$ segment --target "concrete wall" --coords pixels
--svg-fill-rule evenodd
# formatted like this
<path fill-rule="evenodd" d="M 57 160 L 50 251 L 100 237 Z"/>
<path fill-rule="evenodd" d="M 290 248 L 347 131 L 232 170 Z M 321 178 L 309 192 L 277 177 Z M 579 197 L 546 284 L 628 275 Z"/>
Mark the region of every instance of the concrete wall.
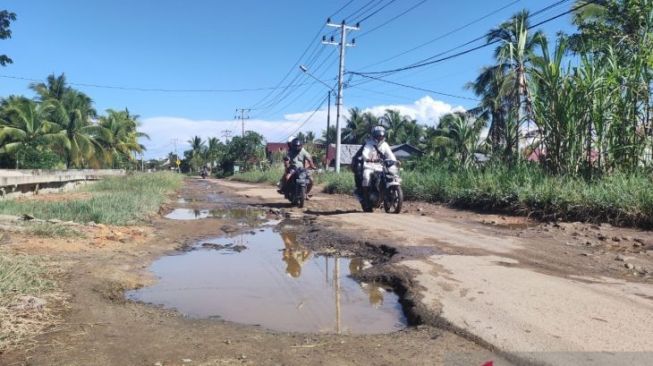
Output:
<path fill-rule="evenodd" d="M 126 174 L 125 170 L 93 170 L 91 169 L 83 170 L 9 170 L 0 169 L 0 187 L 5 188 L 16 188 L 25 185 L 36 185 L 63 184 L 69 182 L 93 180 L 114 176 L 122 176 Z"/>

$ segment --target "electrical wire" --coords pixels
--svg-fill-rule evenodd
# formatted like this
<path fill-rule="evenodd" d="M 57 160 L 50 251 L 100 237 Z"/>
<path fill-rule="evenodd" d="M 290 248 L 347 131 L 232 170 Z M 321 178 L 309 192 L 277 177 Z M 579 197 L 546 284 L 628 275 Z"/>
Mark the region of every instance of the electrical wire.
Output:
<path fill-rule="evenodd" d="M 429 89 L 400 83 L 371 76 L 363 74 L 357 73 L 352 72 L 351 74 L 378 81 L 403 87 L 413 89 L 415 90 L 428 92 L 434 94 L 460 99 L 470 100 L 475 101 L 479 101 L 479 99 L 473 98 L 457 95 L 436 91 Z"/>
<path fill-rule="evenodd" d="M 296 129 L 285 138 L 281 141 L 284 141 L 288 139 L 288 138 L 296 133 L 320 110 L 326 101 L 327 101 L 328 97 L 324 97 L 320 102 L 317 108 L 302 122 L 300 124 Z"/>
<path fill-rule="evenodd" d="M 405 15 L 411 11 L 424 4 L 428 0 L 422 0 L 422 1 L 414 5 L 400 14 L 396 16 L 394 16 L 385 22 L 371 29 L 364 32 L 357 36 L 358 40 L 359 39 L 375 31 L 400 18 Z"/>
<path fill-rule="evenodd" d="M 357 23 L 361 23 L 375 15 L 396 1 L 397 0 L 390 0 L 390 1 L 381 7 L 370 14 L 361 19 L 355 22 Z"/>
<path fill-rule="evenodd" d="M 174 93 L 237 93 L 252 92 L 277 89 L 277 87 L 242 88 L 234 89 L 178 89 L 156 88 L 132 87 L 127 87 L 111 85 L 105 85 L 94 83 L 67 82 L 67 84 L 74 86 L 89 87 L 95 88 L 110 89 L 126 91 L 149 92 Z M 43 80 L 32 78 L 8 75 L 0 75 L 0 78 L 11 79 L 35 82 L 43 82 Z M 314 84 L 318 82 L 307 82 L 303 83 L 286 85 L 283 87 L 296 87 Z"/>
<path fill-rule="evenodd" d="M 450 31 L 436 37 L 430 40 L 412 48 L 390 57 L 372 64 L 364 66 L 362 70 L 366 69 L 370 67 L 385 63 L 392 60 L 414 51 L 422 48 L 446 37 L 469 27 L 496 14 L 521 1 L 522 0 L 514 0 L 509 3 L 482 16 L 472 21 Z M 481 39 L 485 37 L 484 35 Z"/>
<path fill-rule="evenodd" d="M 357 73 L 355 74 L 376 75 L 386 75 L 408 70 L 419 68 L 449 60 L 498 43 L 502 40 L 497 40 L 480 45 L 445 57 L 434 59 L 434 58 L 452 51 L 463 47 L 482 38 L 476 38 L 476 39 L 441 53 L 419 61 L 410 65 L 394 69 L 361 73 Z M 576 11 L 598 0 L 592 0 L 575 7 L 569 10 L 544 20 L 528 27 L 529 30 L 549 22 Z"/>

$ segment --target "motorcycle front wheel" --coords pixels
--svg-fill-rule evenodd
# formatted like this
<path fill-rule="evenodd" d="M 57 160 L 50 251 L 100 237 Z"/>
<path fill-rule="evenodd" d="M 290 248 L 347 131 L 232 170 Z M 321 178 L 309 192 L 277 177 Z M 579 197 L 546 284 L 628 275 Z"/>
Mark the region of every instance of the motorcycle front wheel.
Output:
<path fill-rule="evenodd" d="M 301 186 L 298 191 L 297 203 L 297 207 L 299 208 L 303 208 L 304 206 L 306 194 L 306 188 L 305 186 Z"/>
<path fill-rule="evenodd" d="M 401 187 L 397 185 L 397 186 L 390 186 L 384 198 L 384 209 L 386 213 L 400 214 L 403 202 L 403 193 Z"/>

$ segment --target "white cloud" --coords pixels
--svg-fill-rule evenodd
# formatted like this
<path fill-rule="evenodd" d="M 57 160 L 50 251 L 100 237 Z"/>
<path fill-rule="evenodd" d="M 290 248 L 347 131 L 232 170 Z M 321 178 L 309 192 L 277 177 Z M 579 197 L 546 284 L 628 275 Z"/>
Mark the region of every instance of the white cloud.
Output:
<path fill-rule="evenodd" d="M 466 110 L 461 106 L 457 106 L 455 107 L 441 101 L 435 100 L 429 96 L 425 96 L 412 104 L 382 105 L 363 109 L 363 112 L 370 112 L 377 116 L 383 115 L 387 109 L 397 110 L 403 115 L 407 115 L 416 120 L 420 123 L 430 125 L 435 125 L 443 115 L 453 112 Z"/>
<path fill-rule="evenodd" d="M 154 117 L 143 119 L 140 129 L 150 136 L 150 140 L 141 140 L 147 148 L 145 156 L 149 158 L 159 158 L 174 150 L 174 142 L 176 138 L 179 154 L 188 148 L 188 140 L 197 135 L 205 139 L 209 137 L 222 137 L 222 130 L 231 130 L 233 135 L 239 134 L 241 130 L 240 123 L 233 120 L 194 120 L 178 117 Z M 292 133 L 313 131 L 318 137 L 326 128 L 327 110 L 323 109 L 313 113 L 313 111 L 288 114 L 281 120 L 273 120 L 251 119 L 245 121 L 245 129 L 255 131 L 261 134 L 270 142 L 283 141 Z M 453 111 L 464 110 L 461 106 L 454 107 L 443 102 L 435 100 L 428 95 L 411 104 L 401 105 L 387 105 L 375 106 L 363 109 L 380 116 L 388 109 L 395 109 L 406 115 L 416 119 L 421 123 L 432 125 L 436 123 L 442 115 Z M 336 112 L 335 107 L 331 108 L 331 124 L 335 126 Z M 343 125 L 348 115 L 346 109 L 340 119 Z"/>

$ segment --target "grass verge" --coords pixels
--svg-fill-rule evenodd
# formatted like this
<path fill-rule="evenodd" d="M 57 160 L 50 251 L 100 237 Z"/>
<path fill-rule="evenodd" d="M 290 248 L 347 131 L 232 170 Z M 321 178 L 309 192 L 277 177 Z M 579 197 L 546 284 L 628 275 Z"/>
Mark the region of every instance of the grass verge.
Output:
<path fill-rule="evenodd" d="M 65 225 L 48 223 L 35 223 L 33 224 L 29 223 L 24 225 L 26 234 L 40 237 L 51 238 L 84 238 L 85 234 L 71 227 Z"/>
<path fill-rule="evenodd" d="M 56 295 L 53 282 L 49 278 L 49 271 L 45 266 L 41 257 L 0 253 L 0 353 L 11 347 L 22 344 L 33 335 L 38 333 L 48 326 L 57 322 L 57 317 L 51 313 L 52 309 L 46 306 L 49 301 L 61 300 L 60 295 Z"/>
<path fill-rule="evenodd" d="M 443 203 L 453 207 L 471 209 L 482 211 L 524 215 L 543 220 L 580 221 L 597 223 L 604 222 L 619 226 L 630 226 L 648 229 L 653 228 L 653 179 L 644 173 L 636 174 L 615 173 L 590 182 L 576 177 L 548 175 L 538 167 L 525 165 L 512 169 L 497 167 L 488 167 L 482 170 L 457 171 L 444 168 L 433 168 L 427 171 L 406 171 L 402 172 L 404 196 L 407 200 Z M 314 175 L 316 183 L 324 185 L 324 192 L 331 193 L 350 194 L 354 188 L 353 174 L 344 169 L 340 175 L 330 172 Z M 267 172 L 250 172 L 237 175 L 232 178 L 240 181 L 276 183 L 281 174 L 281 169 Z"/>
<path fill-rule="evenodd" d="M 116 225 L 131 225 L 135 224 L 149 214 L 157 212 L 161 204 L 165 201 L 167 194 L 181 186 L 184 177 L 174 173 L 162 172 L 147 174 L 136 174 L 124 177 L 109 178 L 83 188 L 83 190 L 90 192 L 92 197 L 88 199 L 70 200 L 58 202 L 41 202 L 37 200 L 18 201 L 12 200 L 5 200 L 0 202 L 0 213 L 14 215 L 28 214 L 40 219 L 56 219 L 81 223 L 91 222 Z"/>

